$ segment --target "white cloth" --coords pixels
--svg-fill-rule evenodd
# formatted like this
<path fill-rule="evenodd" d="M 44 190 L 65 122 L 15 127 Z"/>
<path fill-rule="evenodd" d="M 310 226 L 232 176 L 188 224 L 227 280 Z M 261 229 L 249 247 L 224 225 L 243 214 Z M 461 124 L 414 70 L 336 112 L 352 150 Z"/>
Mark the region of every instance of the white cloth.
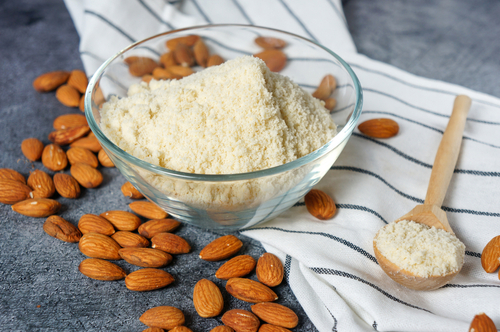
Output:
<path fill-rule="evenodd" d="M 462 87 L 418 77 L 358 54 L 349 34 L 339 0 L 194 0 L 176 1 L 148 0 L 105 1 L 95 0 L 65 0 L 81 39 L 80 53 L 87 72 L 90 76 L 103 61 L 134 41 L 175 28 L 211 23 L 239 23 L 260 25 L 292 32 L 317 41 L 341 55 L 353 67 L 364 89 L 364 104 L 361 122 L 370 118 L 389 117 L 399 122 L 400 132 L 396 137 L 384 140 L 372 139 L 361 134 L 356 130 L 332 169 L 317 186 L 335 199 L 338 209 L 336 216 L 329 221 L 319 221 L 309 214 L 303 204 L 299 204 L 275 219 L 241 233 L 262 242 L 266 250 L 279 256 L 285 264 L 287 281 L 305 311 L 319 331 L 466 331 L 475 314 L 485 312 L 500 327 L 500 282 L 497 274 L 486 274 L 481 267 L 480 254 L 486 243 L 500 232 L 500 100 Z M 468 94 L 473 100 L 466 125 L 460 156 L 443 207 L 456 234 L 466 245 L 465 265 L 459 275 L 446 286 L 434 291 L 422 292 L 407 289 L 390 280 L 376 263 L 372 247 L 373 236 L 383 225 L 401 216 L 423 201 L 435 154 L 457 94 Z"/>

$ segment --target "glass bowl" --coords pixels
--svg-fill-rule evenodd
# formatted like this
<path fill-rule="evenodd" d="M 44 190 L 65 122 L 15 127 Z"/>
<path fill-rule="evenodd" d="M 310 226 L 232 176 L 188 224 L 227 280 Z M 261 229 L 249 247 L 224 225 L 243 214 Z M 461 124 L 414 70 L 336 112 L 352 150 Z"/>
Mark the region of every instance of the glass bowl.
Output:
<path fill-rule="evenodd" d="M 362 104 L 362 91 L 358 79 L 347 63 L 332 51 L 300 36 L 273 29 L 244 25 L 210 25 L 177 30 L 157 35 L 133 44 L 108 59 L 91 78 L 85 97 L 85 112 L 89 125 L 105 151 L 120 171 L 143 195 L 180 221 L 204 228 L 213 229 L 235 230 L 250 227 L 274 218 L 298 202 L 327 173 L 345 146 L 353 131 L 360 116 Z M 287 76 L 306 90 L 312 93 L 326 74 L 331 74 L 337 79 L 337 87 L 333 94 L 338 103 L 330 115 L 338 126 L 338 134 L 318 150 L 291 162 L 275 167 L 248 173 L 217 175 L 184 173 L 164 168 L 141 160 L 124 151 L 101 132 L 99 109 L 105 101 L 113 95 L 120 97 L 127 96 L 127 89 L 132 84 L 141 82 L 141 78 L 132 76 L 124 60 L 130 56 L 146 56 L 158 60 L 161 54 L 167 52 L 166 40 L 189 35 L 197 35 L 203 38 L 211 54 L 217 54 L 226 60 L 245 55 L 255 54 L 263 50 L 253 41 L 259 36 L 280 38 L 288 43 L 284 50 L 288 60 L 286 66 L 280 73 Z"/>

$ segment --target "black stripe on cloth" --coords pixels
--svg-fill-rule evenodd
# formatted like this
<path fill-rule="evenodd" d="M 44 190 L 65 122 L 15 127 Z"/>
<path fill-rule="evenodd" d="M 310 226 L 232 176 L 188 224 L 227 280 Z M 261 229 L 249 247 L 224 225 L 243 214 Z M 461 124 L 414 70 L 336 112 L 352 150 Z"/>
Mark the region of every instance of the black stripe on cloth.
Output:
<path fill-rule="evenodd" d="M 375 263 L 378 264 L 376 258 L 363 249 L 346 240 L 330 234 L 322 232 L 299 231 L 293 230 L 289 230 L 281 228 L 275 227 L 253 227 L 255 228 L 240 230 L 240 232 L 246 232 L 254 230 L 274 230 L 287 233 L 289 233 L 315 235 L 321 236 L 335 241 L 352 249 L 357 252 L 361 254 Z"/>
<path fill-rule="evenodd" d="M 358 281 L 367 285 L 373 288 L 381 293 L 390 299 L 396 302 L 407 306 L 416 309 L 422 310 L 429 313 L 433 313 L 428 310 L 408 303 L 401 300 L 390 294 L 386 291 L 382 289 L 378 286 L 359 277 L 349 273 L 342 271 L 327 268 L 317 267 L 312 267 L 309 269 L 316 273 L 322 275 L 334 275 Z"/>
<path fill-rule="evenodd" d="M 235 5 L 241 13 L 250 24 L 254 25 L 254 23 L 244 9 L 238 1 L 239 0 L 232 0 Z"/>
<path fill-rule="evenodd" d="M 143 0 L 137 0 L 150 14 L 160 22 L 166 25 L 169 29 L 173 30 L 175 29 L 170 23 L 163 20 L 160 15 L 159 15 L 152 9 L 147 5 L 145 4 Z"/>
<path fill-rule="evenodd" d="M 382 221 L 386 224 L 388 223 L 380 214 L 375 211 L 364 206 L 351 204 L 336 204 L 336 207 L 342 209 L 349 209 L 362 211 L 367 212 L 376 216 Z"/>
<path fill-rule="evenodd" d="M 326 305 L 325 306 L 325 307 L 328 312 L 331 316 L 334 322 L 332 329 L 332 332 L 338 332 L 337 327 L 337 323 L 338 323 L 336 318 L 335 317 Z"/>
<path fill-rule="evenodd" d="M 209 37 L 205 36 L 204 35 L 204 39 L 208 40 L 219 46 L 228 50 L 246 55 L 250 55 L 253 53 L 238 49 L 222 44 L 221 42 Z"/>
<path fill-rule="evenodd" d="M 472 252 L 470 251 L 465 251 L 465 254 L 468 255 L 475 257 L 481 258 L 479 257 L 481 257 L 481 253 Z"/>
<path fill-rule="evenodd" d="M 347 28 L 348 26 L 348 25 L 344 15 L 341 12 L 335 5 L 332 1 L 333 0 L 327 0 L 327 1 L 333 9 L 336 14 L 344 23 Z"/>
<path fill-rule="evenodd" d="M 317 42 L 319 42 L 318 41 L 308 29 L 305 25 L 299 18 L 289 7 L 283 0 L 278 0 L 282 5 L 288 12 L 297 22 L 302 28 L 310 37 L 313 40 Z"/>
<path fill-rule="evenodd" d="M 375 331 L 378 331 L 377 327 L 378 325 L 376 321 L 374 321 L 373 325 L 372 323 L 372 327 L 373 327 Z"/>
<path fill-rule="evenodd" d="M 496 285 L 478 284 L 469 285 L 453 284 L 447 284 L 442 287 L 443 288 L 500 288 L 500 285 Z"/>
<path fill-rule="evenodd" d="M 196 8 L 197 10 L 203 17 L 207 22 L 207 23 L 212 24 L 212 22 L 201 8 L 199 4 L 198 4 L 196 0 L 191 0 L 191 1 Z"/>
<path fill-rule="evenodd" d="M 290 274 L 291 262 L 291 257 L 290 255 L 286 255 L 285 263 L 284 267 L 285 277 L 286 282 L 290 285 L 289 278 Z"/>

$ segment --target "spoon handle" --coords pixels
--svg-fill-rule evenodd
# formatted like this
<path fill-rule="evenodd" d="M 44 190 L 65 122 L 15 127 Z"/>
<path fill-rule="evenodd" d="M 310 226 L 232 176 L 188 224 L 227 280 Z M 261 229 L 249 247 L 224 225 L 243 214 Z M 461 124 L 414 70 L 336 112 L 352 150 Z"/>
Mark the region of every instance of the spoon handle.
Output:
<path fill-rule="evenodd" d="M 468 112 L 471 105 L 471 99 L 465 95 L 458 95 L 455 99 L 452 113 L 438 149 L 433 166 L 424 205 L 434 205 L 441 207 L 443 202 L 459 155 L 462 137 Z"/>

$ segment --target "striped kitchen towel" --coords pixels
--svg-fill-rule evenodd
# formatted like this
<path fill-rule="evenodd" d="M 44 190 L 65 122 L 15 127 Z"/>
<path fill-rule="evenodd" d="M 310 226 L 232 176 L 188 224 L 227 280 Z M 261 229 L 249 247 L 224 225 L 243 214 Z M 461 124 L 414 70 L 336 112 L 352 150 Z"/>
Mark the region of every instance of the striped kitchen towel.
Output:
<path fill-rule="evenodd" d="M 153 0 L 126 0 L 118 2 L 91 0 L 65 0 L 81 39 L 80 52 L 87 73 L 91 75 L 106 59 L 131 43 L 155 34 L 173 29 L 210 23 L 229 23 L 252 24 L 280 29 L 301 35 L 324 45 L 342 56 L 355 71 L 363 86 L 364 106 L 360 122 L 371 118 L 390 117 L 400 124 L 400 133 L 393 138 L 382 140 L 367 137 L 356 130 L 338 160 L 317 187 L 335 198 L 338 210 L 336 216 L 329 221 L 320 221 L 311 216 L 301 202 L 274 220 L 240 233 L 261 241 L 266 250 L 279 256 L 285 264 L 287 281 L 303 308 L 319 331 L 466 331 L 475 314 L 485 311 L 500 327 L 500 283 L 497 274 L 486 274 L 481 267 L 480 256 L 482 249 L 491 238 L 500 234 L 500 170 L 500 99 L 458 86 L 418 77 L 358 54 L 350 37 L 339 0 L 193 0 L 175 1 Z M 447 285 L 435 291 L 421 292 L 407 289 L 389 279 L 379 267 L 374 257 L 372 241 L 377 230 L 423 202 L 435 154 L 450 114 L 456 94 L 468 94 L 473 101 L 465 129 L 461 152 L 443 207 L 456 234 L 466 245 L 465 265 L 459 275 Z"/>

